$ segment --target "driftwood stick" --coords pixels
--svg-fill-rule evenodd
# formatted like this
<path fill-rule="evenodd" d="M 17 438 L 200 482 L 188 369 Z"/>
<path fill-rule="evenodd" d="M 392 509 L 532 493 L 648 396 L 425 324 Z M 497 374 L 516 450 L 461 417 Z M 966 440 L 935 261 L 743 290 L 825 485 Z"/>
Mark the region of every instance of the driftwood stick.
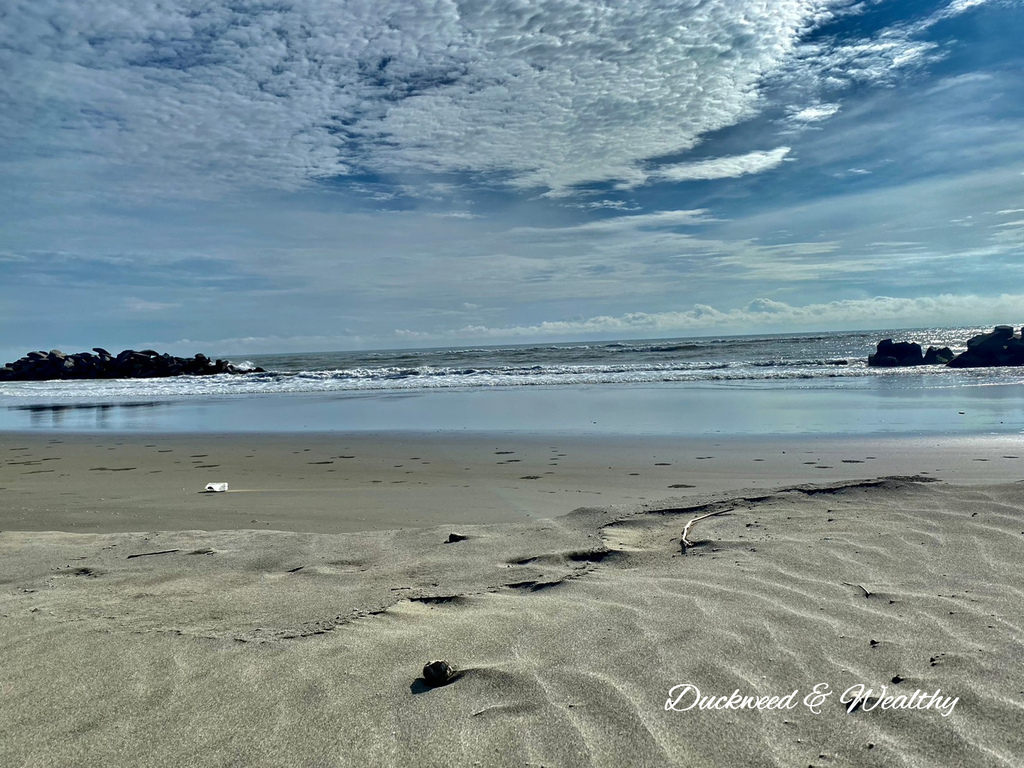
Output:
<path fill-rule="evenodd" d="M 129 559 L 146 556 L 160 555 L 164 554 L 173 553 L 180 551 L 179 549 L 170 549 L 166 550 L 128 555 L 126 559 Z"/>
<path fill-rule="evenodd" d="M 685 526 L 682 533 L 681 542 L 681 551 L 685 554 L 688 548 L 692 547 L 693 543 L 688 541 L 687 537 L 689 530 L 695 523 L 708 518 L 725 514 L 733 510 L 730 508 L 716 511 L 691 519 Z"/>
<path fill-rule="evenodd" d="M 864 597 L 869 599 L 872 593 L 867 590 L 863 585 L 843 581 L 842 584 L 847 586 L 856 587 L 860 588 L 864 593 Z"/>

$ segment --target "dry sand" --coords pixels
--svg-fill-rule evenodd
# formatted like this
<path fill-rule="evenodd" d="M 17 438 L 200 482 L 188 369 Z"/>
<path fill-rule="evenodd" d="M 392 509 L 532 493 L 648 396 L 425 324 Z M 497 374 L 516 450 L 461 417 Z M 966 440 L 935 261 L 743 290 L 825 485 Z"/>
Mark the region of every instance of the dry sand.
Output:
<path fill-rule="evenodd" d="M 729 766 L 1020 765 L 1024 749 L 1024 569 L 1024 446 L 1019 439 L 936 440 L 558 440 L 505 436 L 0 436 L 0 765 L 694 765 Z M 792 710 L 665 710 L 669 690 L 690 682 L 705 696 L 796 694 Z M 882 708 L 882 695 L 955 697 L 952 710 Z M 462 673 L 448 686 L 431 689 L 419 677 L 425 661 L 448 658 Z M 874 689 L 872 699 L 851 714 L 839 696 L 858 683 Z M 816 715 L 803 701 L 822 682 L 832 691 Z M 210 481 L 229 481 L 229 494 L 197 494 Z M 679 539 L 688 520 L 725 510 L 692 525 L 685 555 Z"/>

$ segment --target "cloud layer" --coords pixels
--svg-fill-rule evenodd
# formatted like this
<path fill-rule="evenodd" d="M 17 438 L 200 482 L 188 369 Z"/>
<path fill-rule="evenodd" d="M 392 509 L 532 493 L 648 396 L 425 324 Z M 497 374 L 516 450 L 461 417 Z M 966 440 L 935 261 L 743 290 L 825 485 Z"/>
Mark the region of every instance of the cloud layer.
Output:
<path fill-rule="evenodd" d="M 1023 279 L 1024 109 L 1020 0 L 851 3 L 839 0 L 175 0 L 7 0 L 0 16 L 0 327 L 20 344 L 137 345 L 139 340 L 220 338 L 246 344 L 374 346 L 474 338 L 712 332 L 714 328 L 851 326 L 983 322 L 975 305 L 1011 309 L 997 294 Z"/>
<path fill-rule="evenodd" d="M 298 0 L 289 3 L 129 0 L 19 0 L 0 28 L 0 69 L 11 75 L 0 82 L 0 129 L 8 147 L 7 161 L 33 159 L 64 167 L 73 160 L 81 172 L 146 173 L 151 185 L 204 176 L 226 183 L 296 188 L 312 180 L 354 173 L 401 175 L 462 172 L 501 174 L 513 186 L 564 191 L 578 184 L 609 180 L 637 183 L 644 160 L 686 152 L 707 133 L 736 123 L 756 109 L 759 83 L 787 60 L 804 32 L 826 15 L 829 2 L 809 0 L 611 3 L 573 0 L 459 3 L 450 0 Z"/>
<path fill-rule="evenodd" d="M 532 325 L 503 327 L 469 326 L 441 335 L 435 335 L 409 330 L 398 330 L 395 335 L 410 342 L 443 341 L 453 338 L 495 340 L 535 339 L 629 338 L 731 332 L 739 334 L 781 332 L 812 328 L 819 330 L 858 329 L 868 330 L 895 327 L 913 328 L 937 324 L 956 325 L 995 324 L 1015 315 L 1024 303 L 1024 294 L 1002 294 L 995 297 L 960 295 L 942 295 L 924 298 L 903 298 L 880 296 L 863 299 L 835 301 L 797 306 L 761 297 L 740 308 L 722 311 L 708 305 L 698 304 L 687 310 L 657 313 L 633 313 L 617 316 L 599 316 L 570 320 L 546 321 Z"/>

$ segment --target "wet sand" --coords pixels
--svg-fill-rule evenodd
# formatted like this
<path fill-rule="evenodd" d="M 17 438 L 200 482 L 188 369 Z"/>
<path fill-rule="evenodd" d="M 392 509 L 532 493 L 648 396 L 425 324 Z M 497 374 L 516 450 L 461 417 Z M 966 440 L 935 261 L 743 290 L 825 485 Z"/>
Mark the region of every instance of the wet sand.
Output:
<path fill-rule="evenodd" d="M 737 489 L 918 474 L 956 482 L 999 482 L 1024 477 L 1024 440 L 1014 437 L 841 438 L 814 436 L 684 438 L 547 436 L 445 433 L 213 435 L 64 434 L 38 433 L 0 433 L 0 530 L 64 530 L 95 533 L 185 529 L 222 530 L 255 529 L 330 533 L 450 524 L 516 522 L 563 515 L 578 507 L 640 503 Z M 228 493 L 200 493 L 210 482 L 228 482 Z"/>

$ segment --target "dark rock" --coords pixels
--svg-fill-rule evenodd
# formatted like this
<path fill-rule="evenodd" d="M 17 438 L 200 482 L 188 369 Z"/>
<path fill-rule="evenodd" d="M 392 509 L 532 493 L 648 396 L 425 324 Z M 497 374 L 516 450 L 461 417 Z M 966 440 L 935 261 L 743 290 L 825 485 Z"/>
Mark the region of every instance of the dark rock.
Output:
<path fill-rule="evenodd" d="M 875 354 L 868 357 L 868 365 L 874 367 L 895 367 L 899 366 L 899 362 L 895 357 Z"/>
<path fill-rule="evenodd" d="M 875 367 L 891 367 L 913 365 L 945 365 L 955 368 L 1008 366 L 1024 366 L 1024 327 L 1021 336 L 1016 336 L 1012 325 L 999 325 L 992 332 L 974 336 L 966 342 L 967 350 L 957 355 L 948 347 L 930 347 L 922 354 L 920 345 L 912 342 L 896 342 L 891 339 L 884 339 L 878 342 L 876 352 L 868 356 L 868 365 Z"/>
<path fill-rule="evenodd" d="M 1020 337 L 1015 337 L 1012 326 L 998 326 L 991 332 L 973 337 L 967 341 L 967 349 L 948 363 L 948 367 L 959 368 L 1016 366 L 1024 365 L 1024 344 Z"/>
<path fill-rule="evenodd" d="M 422 675 L 425 682 L 432 687 L 437 687 L 445 685 L 453 681 L 457 676 L 457 670 L 454 665 L 445 660 L 438 660 L 429 662 L 424 666 Z"/>
<path fill-rule="evenodd" d="M 16 361 L 0 367 L 0 381 L 32 381 L 54 379 L 139 378 L 167 377 L 186 374 L 197 375 L 207 375 L 219 373 L 240 374 L 265 371 L 260 368 L 241 368 L 226 360 L 211 361 L 205 355 L 199 354 L 192 358 L 181 358 L 151 350 L 124 350 L 115 357 L 104 348 L 93 348 L 97 355 L 86 352 L 81 352 L 68 355 L 56 349 L 48 353 L 34 351 Z"/>
<path fill-rule="evenodd" d="M 923 365 L 944 365 L 950 362 L 956 356 L 949 347 L 938 348 L 930 345 L 924 355 Z"/>
<path fill-rule="evenodd" d="M 981 349 L 988 348 L 994 348 L 1004 343 L 1008 339 L 1013 338 L 1013 329 L 1009 326 L 997 326 L 992 332 L 975 336 L 971 338 L 967 341 L 967 348 L 972 349 L 977 348 Z"/>
<path fill-rule="evenodd" d="M 876 353 L 868 357 L 868 366 L 884 367 L 920 365 L 924 363 L 924 358 L 921 346 L 915 342 L 895 342 L 891 339 L 883 339 L 877 344 Z"/>

